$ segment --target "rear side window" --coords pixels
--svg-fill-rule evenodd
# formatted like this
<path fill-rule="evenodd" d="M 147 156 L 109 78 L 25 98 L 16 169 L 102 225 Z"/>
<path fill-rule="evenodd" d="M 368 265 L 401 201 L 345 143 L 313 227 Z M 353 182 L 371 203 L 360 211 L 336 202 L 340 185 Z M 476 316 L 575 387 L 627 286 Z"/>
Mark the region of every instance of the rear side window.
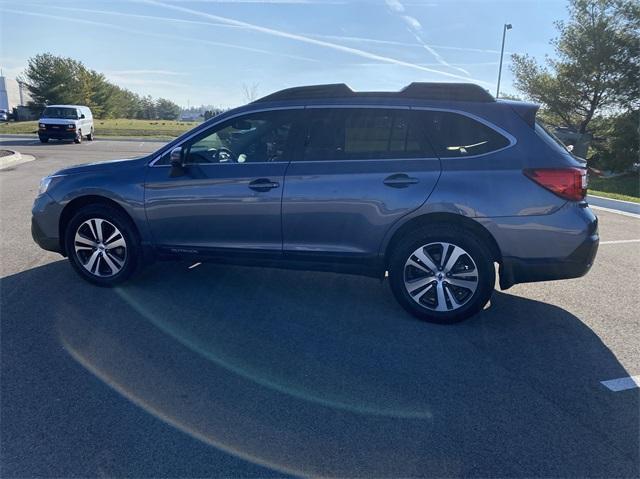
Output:
<path fill-rule="evenodd" d="M 464 157 L 484 154 L 499 150 L 509 145 L 510 141 L 495 130 L 480 122 L 464 115 L 450 112 L 430 111 L 418 112 L 426 133 L 438 156 L 444 158 Z"/>
<path fill-rule="evenodd" d="M 308 161 L 384 159 L 423 157 L 430 157 L 434 156 L 419 123 L 412 121 L 413 116 L 407 110 L 364 108 L 360 109 L 338 108 L 334 109 L 319 109 L 311 111 L 304 146 L 304 159 Z"/>

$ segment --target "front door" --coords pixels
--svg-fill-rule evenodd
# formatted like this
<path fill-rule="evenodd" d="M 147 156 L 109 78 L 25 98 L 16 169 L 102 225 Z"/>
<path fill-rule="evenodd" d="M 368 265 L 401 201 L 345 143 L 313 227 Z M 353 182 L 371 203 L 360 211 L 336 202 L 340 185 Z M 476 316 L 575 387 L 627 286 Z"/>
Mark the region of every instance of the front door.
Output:
<path fill-rule="evenodd" d="M 148 168 L 145 187 L 145 205 L 148 222 L 156 247 L 176 252 L 201 253 L 225 251 L 255 250 L 280 253 L 282 246 L 281 221 L 281 202 L 285 172 L 291 153 L 298 110 L 280 110 L 248 114 L 222 122 L 182 145 L 185 168 L 178 177 L 169 164 L 169 154 Z"/>

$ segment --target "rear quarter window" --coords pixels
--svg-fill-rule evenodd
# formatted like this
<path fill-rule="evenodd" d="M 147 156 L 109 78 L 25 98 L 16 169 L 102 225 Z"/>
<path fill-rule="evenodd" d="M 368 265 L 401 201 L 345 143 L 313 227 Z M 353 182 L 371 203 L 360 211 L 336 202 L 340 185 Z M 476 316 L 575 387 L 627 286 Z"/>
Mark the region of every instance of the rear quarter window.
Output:
<path fill-rule="evenodd" d="M 510 145 L 510 140 L 492 128 L 474 119 L 458 113 L 434 111 L 419 112 L 421 117 L 420 123 L 424 126 L 426 134 L 433 146 L 438 156 L 442 158 L 460 158 L 485 154 L 499 150 Z"/>

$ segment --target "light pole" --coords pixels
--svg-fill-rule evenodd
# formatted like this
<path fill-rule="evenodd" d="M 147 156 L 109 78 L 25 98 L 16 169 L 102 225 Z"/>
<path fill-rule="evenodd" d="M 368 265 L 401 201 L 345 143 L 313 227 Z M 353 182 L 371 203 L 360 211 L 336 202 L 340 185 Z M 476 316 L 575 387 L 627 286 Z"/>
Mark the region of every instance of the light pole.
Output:
<path fill-rule="evenodd" d="M 503 60 L 505 40 L 506 35 L 506 31 L 511 29 L 513 25 L 509 24 L 504 24 L 503 31 L 501 51 L 499 69 L 498 79 L 497 83 L 496 98 L 500 97 L 499 96 L 500 87 L 501 75 Z"/>

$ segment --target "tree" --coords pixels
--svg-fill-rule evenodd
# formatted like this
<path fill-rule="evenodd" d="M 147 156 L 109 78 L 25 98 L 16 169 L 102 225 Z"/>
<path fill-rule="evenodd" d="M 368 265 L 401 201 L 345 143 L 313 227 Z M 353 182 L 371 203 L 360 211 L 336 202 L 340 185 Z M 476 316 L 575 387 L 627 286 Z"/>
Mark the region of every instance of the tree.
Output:
<path fill-rule="evenodd" d="M 74 103 L 80 85 L 79 78 L 79 72 L 84 68 L 81 63 L 69 58 L 63 58 L 46 53 L 37 55 L 29 60 L 24 76 L 18 79 L 28 88 L 32 98 L 30 106 L 34 111 L 40 111 L 48 104 L 57 104 Z"/>
<path fill-rule="evenodd" d="M 640 103 L 640 4 L 634 0 L 570 0 L 569 10 L 570 18 L 567 22 L 555 22 L 560 34 L 553 42 L 558 59 L 547 59 L 545 67 L 529 56 L 516 54 L 512 56 L 516 87 L 532 100 L 541 104 L 548 116 L 558 124 L 573 127 L 580 133 L 585 133 L 596 115 L 637 108 Z"/>
<path fill-rule="evenodd" d="M 166 99 L 161 98 L 156 101 L 155 108 L 157 118 L 164 120 L 175 120 L 180 116 L 181 108 L 177 104 L 171 101 Z"/>
<path fill-rule="evenodd" d="M 178 117 L 180 109 L 176 104 L 166 99 L 155 100 L 149 96 L 143 97 L 109 82 L 103 74 L 87 68 L 80 62 L 72 59 L 45 53 L 29 59 L 27 68 L 19 80 L 26 86 L 32 96 L 31 108 L 39 113 L 48 104 L 79 104 L 89 106 L 96 118 L 111 118 L 174 119 Z"/>
<path fill-rule="evenodd" d="M 139 108 L 135 116 L 139 119 L 145 119 L 149 120 L 156 119 L 155 103 L 150 95 L 149 96 L 141 97 L 138 99 Z"/>
<path fill-rule="evenodd" d="M 596 166 L 616 172 L 623 172 L 628 170 L 636 163 L 640 162 L 639 140 L 640 134 L 640 110 L 630 110 L 622 114 L 605 117 L 598 117 L 593 119 L 594 127 L 599 132 L 600 140 L 593 143 L 594 159 L 592 163 Z"/>

